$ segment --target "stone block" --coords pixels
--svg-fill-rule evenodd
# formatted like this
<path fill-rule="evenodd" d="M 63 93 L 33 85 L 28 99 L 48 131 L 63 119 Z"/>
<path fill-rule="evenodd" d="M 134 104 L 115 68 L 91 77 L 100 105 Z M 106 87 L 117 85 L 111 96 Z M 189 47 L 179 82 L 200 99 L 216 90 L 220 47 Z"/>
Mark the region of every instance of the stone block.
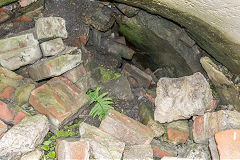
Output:
<path fill-rule="evenodd" d="M 65 24 L 65 20 L 63 18 L 59 17 L 43 17 L 45 18 L 40 18 L 36 21 L 35 26 L 36 33 L 38 41 L 39 40 L 45 39 L 62 38 L 67 38 L 68 35 Z"/>
<path fill-rule="evenodd" d="M 177 78 L 162 78 L 158 81 L 157 86 L 157 91 L 156 89 L 157 96 L 155 100 L 155 104 L 156 108 L 154 114 L 154 119 L 160 123 L 171 122 L 175 120 L 183 119 L 187 119 L 195 115 L 203 115 L 205 112 L 213 110 L 212 105 L 213 102 L 212 91 L 209 84 L 203 75 L 199 72 L 198 72 L 190 76 L 188 76 Z"/>
<path fill-rule="evenodd" d="M 52 56 L 56 55 L 61 52 L 65 49 L 65 47 L 61 38 L 56 38 L 58 39 L 55 39 L 41 43 L 40 46 L 43 53 L 43 56 L 47 57 L 48 56 Z"/>
<path fill-rule="evenodd" d="M 32 79 L 36 81 L 56 76 L 58 76 L 73 68 L 77 66 L 82 62 L 80 50 L 79 50 L 78 54 L 71 54 L 73 55 L 67 54 L 51 57 L 47 59 L 42 60 L 36 63 L 29 67 L 29 74 Z"/>
<path fill-rule="evenodd" d="M 18 36 L 0 40 L 0 64 L 4 67 L 10 70 L 15 70 L 21 67 L 29 64 L 33 64 L 36 61 L 42 57 L 42 53 L 41 53 L 38 41 L 35 39 L 32 33 L 28 33 L 30 34 L 26 34 Z"/>
<path fill-rule="evenodd" d="M 208 147 L 208 145 L 201 144 L 197 144 L 193 143 L 192 144 L 188 144 L 186 152 L 184 155 L 184 158 L 194 159 L 209 160 L 211 159 L 210 153 Z"/>
<path fill-rule="evenodd" d="M 77 138 L 66 138 L 68 139 L 64 139 L 57 143 L 56 150 L 56 156 L 58 160 L 88 160 L 89 158 L 89 151 L 90 147 L 89 146 L 89 142 L 84 140 L 80 140 Z"/>
<path fill-rule="evenodd" d="M 219 157 L 219 155 L 217 147 L 216 142 L 214 137 L 213 137 L 209 139 L 209 149 L 211 154 L 212 160 L 220 160 Z"/>
<path fill-rule="evenodd" d="M 123 151 L 124 151 L 125 144 L 126 143 L 122 142 L 111 135 L 107 133 L 106 133 L 99 129 L 95 127 L 82 122 L 79 127 L 79 131 L 82 139 L 89 142 L 90 146 L 90 151 L 92 156 L 97 159 L 113 159 L 120 160 L 122 156 Z"/>
<path fill-rule="evenodd" d="M 35 149 L 35 150 L 23 155 L 20 160 L 41 160 L 42 156 L 43 158 L 44 152 L 43 151 L 38 148 L 39 149 Z"/>
<path fill-rule="evenodd" d="M 151 147 L 151 145 L 134 145 L 130 146 L 126 146 L 124 150 L 123 159 L 124 160 L 134 160 L 132 159 L 137 160 L 153 160 L 153 151 Z"/>
<path fill-rule="evenodd" d="M 45 115 L 40 115 L 30 116 L 29 116 L 25 118 L 19 124 L 15 125 L 7 132 L 4 135 L 0 140 L 0 157 L 4 159 L 10 155 L 12 155 L 23 154 L 34 150 L 36 146 L 41 144 L 43 142 L 44 138 L 49 130 L 49 125 L 47 117 L 43 116 Z"/>

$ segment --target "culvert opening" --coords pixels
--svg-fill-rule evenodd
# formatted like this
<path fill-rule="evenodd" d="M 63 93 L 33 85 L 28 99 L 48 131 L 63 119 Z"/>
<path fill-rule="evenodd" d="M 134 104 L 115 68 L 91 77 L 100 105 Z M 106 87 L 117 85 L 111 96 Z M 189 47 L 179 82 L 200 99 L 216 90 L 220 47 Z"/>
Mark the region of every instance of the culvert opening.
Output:
<path fill-rule="evenodd" d="M 189 157 L 210 159 L 210 152 L 207 145 L 203 145 L 216 133 L 223 130 L 219 128 L 235 129 L 239 127 L 239 83 L 240 79 L 237 74 L 232 74 L 227 68 L 220 64 L 222 60 L 217 57 L 217 61 L 199 46 L 205 46 L 192 33 L 171 20 L 164 18 L 157 14 L 152 14 L 144 10 L 115 2 L 83 0 L 16 1 L 12 0 L 10 4 L 0 4 L 0 92 L 0 108 L 0 122 L 6 124 L 4 133 L 11 138 L 0 139 L 0 159 L 12 154 L 12 146 L 7 145 L 7 141 L 13 141 L 26 147 L 35 145 L 35 141 L 30 136 L 19 139 L 14 134 L 9 136 L 12 132 L 23 135 L 24 130 L 28 131 L 29 127 L 21 123 L 24 117 L 33 130 L 30 134 L 40 135 L 44 141 L 39 142 L 40 147 L 47 159 L 70 155 L 71 151 L 82 150 L 88 152 L 90 142 L 91 155 L 86 155 L 91 158 L 118 159 L 122 157 L 127 159 L 134 155 L 134 159 L 144 159 L 148 157 L 157 159 L 162 158 L 163 154 L 183 158 Z M 74 143 L 84 148 L 72 148 L 66 152 L 65 145 Z M 17 128 L 18 123 L 22 124 L 21 133 L 19 130 L 11 131 Z M 196 150 L 202 151 L 200 155 L 193 155 Z M 57 138 L 64 138 L 64 140 L 57 142 Z M 80 152 L 78 156 L 87 156 Z M 93 144 L 100 144 L 96 148 Z M 118 149 L 111 149 L 111 145 Z M 47 124 L 50 123 L 50 132 Z M 206 132 L 202 133 L 203 126 Z M 210 132 L 214 127 L 214 133 Z M 215 143 L 214 139 L 209 143 Z M 21 152 L 21 149 L 13 152 Z M 36 128 L 36 123 L 40 124 Z M 56 147 L 56 142 L 60 147 Z M 29 144 L 25 145 L 26 140 Z"/>

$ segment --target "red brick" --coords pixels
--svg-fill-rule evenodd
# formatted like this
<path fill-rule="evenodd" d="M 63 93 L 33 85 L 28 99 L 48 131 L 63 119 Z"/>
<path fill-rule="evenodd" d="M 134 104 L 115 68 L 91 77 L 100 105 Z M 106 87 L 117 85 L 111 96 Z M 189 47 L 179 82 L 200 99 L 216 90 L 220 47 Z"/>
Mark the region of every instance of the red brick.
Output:
<path fill-rule="evenodd" d="M 33 20 L 33 19 L 26 15 L 25 15 L 18 17 L 13 20 L 13 22 L 32 22 Z"/>
<path fill-rule="evenodd" d="M 14 118 L 13 123 L 16 124 L 20 123 L 24 118 L 28 116 L 28 114 L 23 112 L 24 111 L 19 111 Z"/>
<path fill-rule="evenodd" d="M 149 87 L 152 81 L 152 77 L 141 70 L 135 66 L 130 64 L 126 63 L 123 68 L 122 73 L 124 75 L 128 77 L 128 78 L 130 77 L 134 79 L 136 82 L 137 80 L 138 86 L 141 86 L 147 88 Z"/>
<path fill-rule="evenodd" d="M 155 157 L 161 158 L 166 157 L 174 157 L 176 156 L 172 155 L 165 151 L 158 148 L 154 148 L 156 149 L 153 149 L 153 153 Z"/>
<path fill-rule="evenodd" d="M 232 130 L 227 130 L 216 133 L 215 136 L 216 141 L 219 154 L 220 158 L 220 159 L 224 160 L 225 159 L 232 159 L 236 160 L 240 158 L 240 130 L 238 129 L 230 129 Z"/>
<path fill-rule="evenodd" d="M 107 114 L 104 119 L 101 123 L 99 128 L 104 131 L 110 134 L 120 140 L 130 145 L 141 144 L 150 144 L 153 138 L 153 133 L 151 129 L 137 121 L 129 117 L 114 110 L 109 110 Z"/>
<path fill-rule="evenodd" d="M 15 110 L 10 109 L 7 104 L 1 101 L 0 102 L 0 119 L 5 121 L 8 122 L 12 121 L 14 117 L 15 111 Z"/>
<path fill-rule="evenodd" d="M 220 110 L 220 111 L 208 113 L 204 114 L 204 116 L 199 116 L 194 119 L 193 130 L 193 137 L 195 142 L 200 143 L 206 144 L 208 143 L 208 139 L 213 136 L 218 132 L 225 130 L 232 129 L 240 129 L 240 113 L 238 112 L 231 111 L 225 110 Z"/>
<path fill-rule="evenodd" d="M 13 87 L 7 86 L 9 87 L 4 88 L 2 92 L 0 93 L 0 97 L 7 99 L 10 99 L 14 93 L 14 89 L 15 90 Z"/>
<path fill-rule="evenodd" d="M 194 127 L 196 135 L 200 137 L 200 136 L 204 136 L 205 135 L 204 122 L 204 116 L 197 116 L 194 120 Z"/>
<path fill-rule="evenodd" d="M 6 132 L 8 128 L 8 127 L 4 122 L 0 120 L 0 140 L 1 138 L 4 134 L 4 132 Z"/>
<path fill-rule="evenodd" d="M 4 8 L 0 8 L 0 23 L 5 21 L 9 19 L 10 17 L 11 19 L 11 15 L 9 13 L 8 15 L 8 10 Z"/>
<path fill-rule="evenodd" d="M 65 140 L 58 141 L 56 149 L 57 156 L 58 160 L 67 160 L 65 159 L 72 160 L 88 160 L 89 158 L 89 143 L 86 141 L 77 139 L 69 138 L 67 139 L 63 139 Z"/>

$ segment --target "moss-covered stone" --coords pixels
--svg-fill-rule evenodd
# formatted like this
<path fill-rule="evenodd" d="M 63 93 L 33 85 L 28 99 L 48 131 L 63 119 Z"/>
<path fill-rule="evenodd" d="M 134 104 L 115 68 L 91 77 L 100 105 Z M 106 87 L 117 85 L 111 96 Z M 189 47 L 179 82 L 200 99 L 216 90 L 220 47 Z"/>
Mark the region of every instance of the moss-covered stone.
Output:
<path fill-rule="evenodd" d="M 167 40 L 160 38 L 157 34 L 143 24 L 139 12 L 138 15 L 132 18 L 130 18 L 124 17 L 119 20 L 118 21 L 120 25 L 120 29 L 119 30 L 127 39 L 130 42 L 135 46 L 145 52 L 148 53 L 155 65 L 167 67 L 173 67 L 174 69 L 175 75 L 178 76 L 191 75 L 192 71 L 189 66 L 186 62 L 184 58 L 173 48 Z"/>
<path fill-rule="evenodd" d="M 1 0 L 0 3 L 0 7 L 1 7 L 10 3 L 17 1 L 18 0 Z"/>
<path fill-rule="evenodd" d="M 12 98 L 10 97 L 14 94 L 14 90 L 18 87 L 16 86 L 19 86 L 22 81 L 23 77 L 19 75 L 18 75 L 11 71 L 4 68 L 0 67 L 0 99 L 2 100 Z"/>
<path fill-rule="evenodd" d="M 153 130 L 154 136 L 154 137 L 158 137 L 162 136 L 165 132 L 165 129 L 163 125 L 158 122 L 154 121 L 154 117 L 153 119 L 154 113 L 152 107 L 148 103 L 144 102 L 143 102 L 139 104 L 139 114 L 141 122 L 145 125 L 146 125 Z"/>
<path fill-rule="evenodd" d="M 79 50 L 78 54 L 71 55 L 69 54 L 62 55 L 53 57 L 46 59 L 43 60 L 36 63 L 29 68 L 29 74 L 31 78 L 37 81 L 51 77 L 58 76 L 73 68 L 77 66 L 82 62 L 81 58 L 81 54 Z"/>
<path fill-rule="evenodd" d="M 162 0 L 116 0 L 116 1 L 124 3 L 144 9 L 154 14 L 157 14 L 172 20 L 180 24 L 185 27 L 187 31 L 191 34 L 191 36 L 199 45 L 220 62 L 229 68 L 233 72 L 240 73 L 239 66 L 240 68 L 240 44 L 228 37 L 227 33 L 224 33 L 215 27 L 211 25 L 215 23 L 209 23 L 197 17 L 197 12 L 195 16 L 179 10 L 174 8 L 170 5 L 171 1 L 169 3 Z"/>
<path fill-rule="evenodd" d="M 99 68 L 99 69 L 101 73 L 101 82 L 104 83 L 118 78 L 122 75 L 118 73 L 113 72 L 115 71 L 109 70 L 104 69 L 106 68 L 100 67 Z"/>
<path fill-rule="evenodd" d="M 240 92 L 239 88 L 220 71 L 215 63 L 208 57 L 202 57 L 200 62 L 207 73 L 209 78 L 213 83 L 219 96 L 220 96 L 222 103 L 227 105 L 230 104 L 234 106 L 236 110 L 240 111 Z"/>
<path fill-rule="evenodd" d="M 35 88 L 35 85 L 33 84 L 26 84 L 16 89 L 15 93 L 15 97 L 14 95 L 17 105 L 20 106 L 21 106 L 27 103 L 28 103 L 28 102 L 30 95 L 31 91 Z"/>

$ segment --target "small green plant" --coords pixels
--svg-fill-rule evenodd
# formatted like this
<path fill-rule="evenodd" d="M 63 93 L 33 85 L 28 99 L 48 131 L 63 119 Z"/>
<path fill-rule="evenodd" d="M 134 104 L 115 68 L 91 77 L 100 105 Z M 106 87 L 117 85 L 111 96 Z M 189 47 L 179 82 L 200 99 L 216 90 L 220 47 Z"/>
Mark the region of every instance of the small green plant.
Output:
<path fill-rule="evenodd" d="M 212 94 L 214 98 L 220 97 L 219 96 L 217 92 L 215 89 L 212 89 Z"/>
<path fill-rule="evenodd" d="M 101 73 L 102 77 L 101 82 L 102 80 L 102 83 L 108 82 L 108 81 L 116 79 L 120 77 L 122 75 L 114 72 L 115 71 L 109 70 L 104 69 L 106 68 L 100 67 L 99 68 L 99 69 Z"/>
<path fill-rule="evenodd" d="M 109 104 L 113 104 L 113 102 L 111 98 L 105 97 L 108 93 L 109 92 L 106 92 L 102 94 L 99 97 L 99 92 L 101 88 L 99 86 L 96 90 L 90 89 L 88 90 L 87 95 L 90 97 L 90 101 L 89 105 L 93 104 L 94 102 L 95 104 L 91 110 L 89 114 L 90 115 L 94 117 L 98 116 L 99 118 L 99 120 L 103 120 L 103 119 L 110 108 L 111 109 L 115 109 Z"/>
<path fill-rule="evenodd" d="M 70 126 L 64 126 L 64 128 L 58 131 L 55 135 L 50 132 L 48 132 L 50 133 L 46 136 L 49 137 L 46 141 L 43 142 L 42 148 L 45 152 L 46 153 L 45 156 L 46 159 L 51 159 L 55 158 L 56 154 L 55 152 L 56 144 L 56 139 L 59 138 L 64 138 L 76 136 L 80 136 L 78 129 L 78 127 L 80 123 L 80 121 Z"/>
<path fill-rule="evenodd" d="M 124 110 L 125 109 L 121 109 L 121 114 L 126 114 Z"/>

